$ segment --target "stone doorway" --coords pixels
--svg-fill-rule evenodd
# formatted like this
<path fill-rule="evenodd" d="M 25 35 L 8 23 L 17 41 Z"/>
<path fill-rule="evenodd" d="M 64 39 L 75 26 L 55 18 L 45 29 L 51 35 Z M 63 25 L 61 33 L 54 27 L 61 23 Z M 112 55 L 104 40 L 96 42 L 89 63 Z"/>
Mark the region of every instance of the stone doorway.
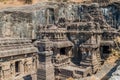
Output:
<path fill-rule="evenodd" d="M 60 51 L 60 55 L 65 55 L 66 53 L 65 48 L 61 48 Z"/>
<path fill-rule="evenodd" d="M 108 46 L 102 46 L 103 50 L 102 51 L 103 54 L 109 54 L 110 52 L 110 47 Z"/>
<path fill-rule="evenodd" d="M 102 46 L 101 47 L 101 57 L 102 59 L 106 59 L 109 55 L 111 53 L 110 46 L 106 45 Z"/>
<path fill-rule="evenodd" d="M 15 64 L 15 72 L 18 73 L 20 72 L 20 61 L 16 61 Z"/>

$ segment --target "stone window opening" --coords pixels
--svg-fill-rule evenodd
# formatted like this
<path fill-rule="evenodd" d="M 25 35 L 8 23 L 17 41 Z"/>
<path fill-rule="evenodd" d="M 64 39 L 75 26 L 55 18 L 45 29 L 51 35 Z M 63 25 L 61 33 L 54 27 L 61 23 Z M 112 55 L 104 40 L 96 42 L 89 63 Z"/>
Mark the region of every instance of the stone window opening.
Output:
<path fill-rule="evenodd" d="M 20 72 L 20 61 L 16 61 L 15 64 L 15 72 L 18 73 Z"/>
<path fill-rule="evenodd" d="M 110 56 L 111 51 L 110 48 L 111 50 L 110 46 L 106 45 L 102 46 L 101 47 L 101 58 L 104 59 L 108 58 L 109 54 Z"/>
<path fill-rule="evenodd" d="M 109 54 L 110 52 L 110 47 L 108 46 L 103 46 L 103 52 L 102 50 L 103 54 Z"/>
<path fill-rule="evenodd" d="M 66 55 L 66 51 L 65 48 L 61 48 L 60 51 L 60 55 Z"/>

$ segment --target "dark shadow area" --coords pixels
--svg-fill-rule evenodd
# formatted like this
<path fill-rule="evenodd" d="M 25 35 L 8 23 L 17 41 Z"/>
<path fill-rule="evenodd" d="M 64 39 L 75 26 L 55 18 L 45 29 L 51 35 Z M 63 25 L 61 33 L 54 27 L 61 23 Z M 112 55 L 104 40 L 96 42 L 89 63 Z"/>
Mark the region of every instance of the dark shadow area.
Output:
<path fill-rule="evenodd" d="M 75 46 L 74 49 L 76 50 L 76 54 L 72 59 L 71 57 L 71 62 L 78 66 L 80 66 L 80 62 L 82 59 L 82 55 L 81 51 L 77 48 L 79 46 Z"/>
<path fill-rule="evenodd" d="M 21 62 L 17 61 L 15 63 L 15 71 L 16 73 L 20 72 L 20 63 Z"/>
<path fill-rule="evenodd" d="M 60 55 L 65 55 L 65 48 L 61 48 L 60 51 Z"/>
<path fill-rule="evenodd" d="M 100 53 L 101 51 L 101 58 L 103 59 L 107 59 L 108 58 L 110 53 L 111 53 L 110 46 L 105 45 L 100 47 L 101 49 Z"/>
<path fill-rule="evenodd" d="M 32 80 L 32 79 L 31 75 L 26 75 L 28 76 L 23 77 L 24 79 L 25 80 Z"/>
<path fill-rule="evenodd" d="M 80 61 L 81 59 L 76 57 L 72 57 L 74 58 L 71 58 L 71 62 L 78 66 L 80 66 Z"/>
<path fill-rule="evenodd" d="M 91 76 L 91 74 L 87 74 L 87 77 Z"/>
<path fill-rule="evenodd" d="M 105 54 L 109 54 L 110 52 L 109 48 L 110 50 L 109 46 L 102 46 L 103 50 L 102 53 Z"/>

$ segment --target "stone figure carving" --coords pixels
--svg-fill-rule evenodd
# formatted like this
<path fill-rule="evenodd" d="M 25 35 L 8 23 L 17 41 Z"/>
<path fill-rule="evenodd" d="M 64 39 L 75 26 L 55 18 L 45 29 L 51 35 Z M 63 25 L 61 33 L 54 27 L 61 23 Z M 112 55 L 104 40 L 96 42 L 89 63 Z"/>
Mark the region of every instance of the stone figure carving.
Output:
<path fill-rule="evenodd" d="M 12 24 L 9 22 L 7 22 L 7 23 L 3 25 L 3 27 L 2 31 L 3 29 L 2 33 L 3 37 L 13 37 L 13 35 Z"/>

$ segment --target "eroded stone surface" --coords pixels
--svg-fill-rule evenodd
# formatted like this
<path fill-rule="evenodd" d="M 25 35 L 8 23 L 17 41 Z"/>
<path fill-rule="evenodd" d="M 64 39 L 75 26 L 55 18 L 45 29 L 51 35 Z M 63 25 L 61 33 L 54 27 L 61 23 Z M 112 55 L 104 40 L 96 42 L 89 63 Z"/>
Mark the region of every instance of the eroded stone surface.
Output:
<path fill-rule="evenodd" d="M 20 40 L 13 39 L 13 42 L 8 42 L 10 41 L 5 39 L 5 43 L 4 44 L 4 40 L 2 44 L 7 46 L 5 49 L 9 48 L 13 50 L 9 51 L 9 50 L 4 51 L 4 49 L 2 45 L 1 46 L 1 58 L 6 56 L 7 58 L 8 54 L 14 58 L 14 56 L 24 55 L 24 58 L 21 60 L 27 60 L 26 54 L 30 53 L 32 55 L 29 55 L 30 59 L 33 59 L 33 56 L 39 62 L 38 63 L 33 71 L 33 72 L 37 69 L 38 69 L 37 73 L 34 73 L 35 75 L 37 74 L 38 80 L 45 79 L 45 80 L 49 80 L 50 78 L 55 79 L 61 79 L 65 80 L 67 78 L 71 77 L 76 79 L 87 77 L 98 72 L 101 68 L 105 61 L 109 56 L 112 50 L 113 49 L 117 50 L 119 46 L 119 40 L 115 40 L 120 37 L 119 31 L 120 23 L 119 6 L 120 2 L 118 1 L 119 2 L 107 3 L 106 1 L 106 3 L 102 5 L 99 3 L 73 3 L 69 2 L 65 3 L 63 2 L 59 3 L 55 2 L 50 3 L 50 2 L 36 4 L 34 5 L 27 5 L 22 7 L 14 8 L 8 8 L 0 10 L 0 33 L 2 38 L 17 38 L 23 41 L 21 42 L 18 41 Z M 39 51 L 38 54 L 36 52 L 35 47 L 31 44 L 32 42 L 27 41 L 22 38 L 28 38 L 32 40 Z M 31 66 L 34 61 L 30 60 L 28 62 Z M 13 46 L 8 46 L 7 43 L 12 43 Z M 30 69 L 24 65 L 25 70 L 26 70 Z M 19 44 L 16 48 L 16 43 L 20 43 Z M 20 63 L 15 61 L 16 65 Z M 38 55 L 38 57 L 34 56 L 37 55 Z M 4 80 L 4 77 L 1 78 Z M 28 80 L 30 79 L 26 79 L 24 80 Z M 22 74 L 25 76 L 27 75 Z M 5 52 L 5 54 L 2 53 Z M 17 76 L 16 79 L 18 79 Z M 6 66 L 9 67 L 11 66 Z M 35 80 L 37 79 L 32 79 Z"/>

